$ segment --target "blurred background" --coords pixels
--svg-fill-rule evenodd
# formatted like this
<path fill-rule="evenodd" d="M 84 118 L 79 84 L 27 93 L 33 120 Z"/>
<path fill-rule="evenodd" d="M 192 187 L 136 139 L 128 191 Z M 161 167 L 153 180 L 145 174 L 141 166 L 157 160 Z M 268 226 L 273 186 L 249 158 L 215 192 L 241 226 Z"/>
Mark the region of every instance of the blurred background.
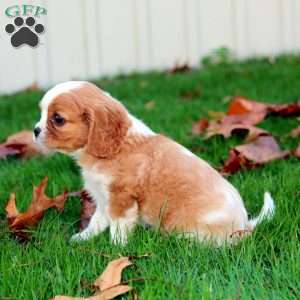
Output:
<path fill-rule="evenodd" d="M 107 75 L 124 74 L 136 71 L 156 70 L 170 68 L 177 64 L 187 64 L 198 67 L 202 58 L 215 49 L 225 47 L 231 50 L 235 57 L 241 58 L 265 55 L 270 56 L 281 53 L 292 53 L 300 50 L 300 0 L 294 0 L 98 0 L 63 0 L 17 1 L 1 0 L 0 5 L 1 16 L 0 21 L 0 93 L 11 93 L 33 85 L 46 88 L 56 83 L 72 79 L 92 79 Z M 4 31 L 5 25 L 14 21 L 6 16 L 5 11 L 8 6 L 23 4 L 39 5 L 47 9 L 47 15 L 38 17 L 37 21 L 45 26 L 45 32 L 40 35 L 40 43 L 35 49 L 25 45 L 15 49 L 10 43 L 10 36 Z"/>

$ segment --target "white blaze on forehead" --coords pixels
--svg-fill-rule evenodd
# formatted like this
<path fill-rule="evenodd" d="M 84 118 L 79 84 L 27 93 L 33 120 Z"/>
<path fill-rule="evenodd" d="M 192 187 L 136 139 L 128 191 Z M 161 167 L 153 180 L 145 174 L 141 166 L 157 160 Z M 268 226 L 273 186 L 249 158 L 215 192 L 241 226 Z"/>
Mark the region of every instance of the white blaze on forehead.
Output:
<path fill-rule="evenodd" d="M 67 82 L 66 82 L 58 84 L 51 89 L 45 94 L 40 103 L 41 109 L 47 108 L 54 98 L 58 96 L 59 94 L 78 88 L 82 87 L 83 85 L 87 83 L 88 82 L 80 81 L 69 81 Z"/>
<path fill-rule="evenodd" d="M 46 93 L 43 97 L 40 103 L 41 113 L 41 117 L 40 121 L 36 124 L 36 127 L 40 127 L 42 130 L 46 128 L 47 119 L 47 115 L 49 106 L 53 100 L 54 99 L 59 95 L 65 92 L 78 88 L 82 87 L 83 85 L 87 83 L 88 82 L 80 81 L 69 81 L 62 83 L 58 84 L 47 92 Z"/>

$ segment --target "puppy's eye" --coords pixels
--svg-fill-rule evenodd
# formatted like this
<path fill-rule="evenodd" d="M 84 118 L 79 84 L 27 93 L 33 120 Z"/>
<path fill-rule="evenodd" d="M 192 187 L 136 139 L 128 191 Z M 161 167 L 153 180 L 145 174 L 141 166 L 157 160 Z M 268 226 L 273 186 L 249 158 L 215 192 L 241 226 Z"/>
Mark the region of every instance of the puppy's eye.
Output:
<path fill-rule="evenodd" d="M 52 119 L 55 124 L 55 125 L 60 126 L 64 125 L 65 123 L 65 119 L 57 113 L 54 114 Z"/>

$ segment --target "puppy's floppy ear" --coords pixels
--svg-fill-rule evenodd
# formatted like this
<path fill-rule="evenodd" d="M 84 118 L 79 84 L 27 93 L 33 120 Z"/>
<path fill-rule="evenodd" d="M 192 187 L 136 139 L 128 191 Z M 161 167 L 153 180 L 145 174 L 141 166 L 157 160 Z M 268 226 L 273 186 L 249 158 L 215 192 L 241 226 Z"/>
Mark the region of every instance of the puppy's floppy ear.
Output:
<path fill-rule="evenodd" d="M 86 112 L 87 119 L 89 126 L 89 130 L 86 149 L 88 153 L 96 157 L 101 158 L 108 158 L 113 156 L 118 153 L 123 142 L 125 136 L 129 127 L 129 120 L 125 109 L 119 102 L 112 100 L 108 102 L 103 102 L 96 105 L 88 108 Z"/>

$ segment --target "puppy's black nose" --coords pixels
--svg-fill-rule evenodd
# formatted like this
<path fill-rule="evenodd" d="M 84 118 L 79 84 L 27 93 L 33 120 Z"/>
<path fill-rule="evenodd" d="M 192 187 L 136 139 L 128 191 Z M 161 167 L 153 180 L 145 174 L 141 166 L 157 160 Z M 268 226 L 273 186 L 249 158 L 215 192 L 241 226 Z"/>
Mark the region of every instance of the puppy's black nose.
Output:
<path fill-rule="evenodd" d="M 41 128 L 39 127 L 34 128 L 34 131 L 33 131 L 36 138 L 38 137 L 41 132 Z"/>

